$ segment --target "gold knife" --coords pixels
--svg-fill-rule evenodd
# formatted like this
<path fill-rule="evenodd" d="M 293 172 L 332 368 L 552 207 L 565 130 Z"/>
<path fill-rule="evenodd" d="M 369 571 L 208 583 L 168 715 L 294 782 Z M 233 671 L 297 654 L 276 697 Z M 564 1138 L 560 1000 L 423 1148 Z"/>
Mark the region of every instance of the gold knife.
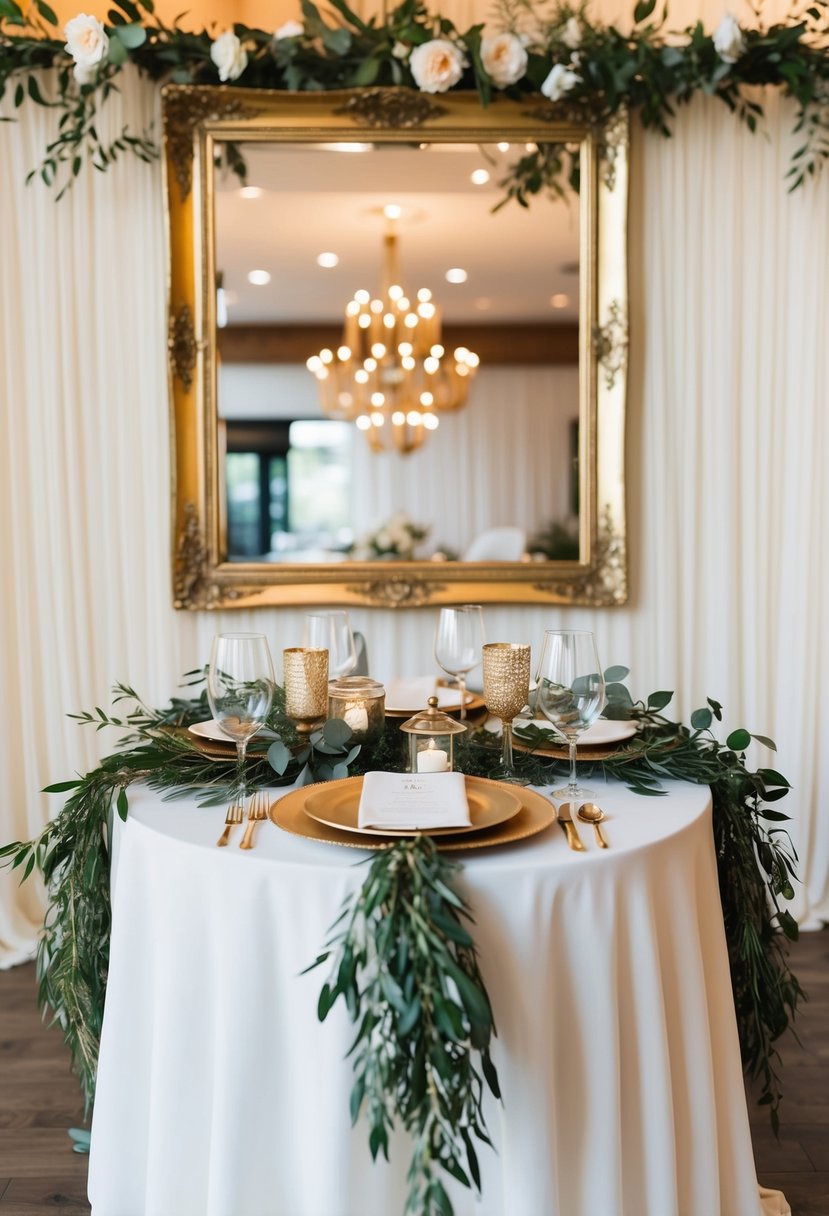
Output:
<path fill-rule="evenodd" d="M 565 833 L 569 847 L 575 851 L 586 851 L 572 819 L 571 805 L 568 801 L 562 804 L 559 804 L 557 817 L 560 824 Z"/>

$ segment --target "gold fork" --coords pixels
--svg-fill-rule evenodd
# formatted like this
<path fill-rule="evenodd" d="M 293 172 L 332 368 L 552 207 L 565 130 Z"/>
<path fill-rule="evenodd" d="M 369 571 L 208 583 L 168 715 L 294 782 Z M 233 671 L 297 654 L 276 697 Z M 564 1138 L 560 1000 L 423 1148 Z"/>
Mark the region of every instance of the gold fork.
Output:
<path fill-rule="evenodd" d="M 264 792 L 258 791 L 252 796 L 248 811 L 248 820 L 243 837 L 239 845 L 240 849 L 250 849 L 254 848 L 253 835 L 256 823 L 267 818 L 269 803 L 267 796 Z"/>
<path fill-rule="evenodd" d="M 244 815 L 244 809 L 241 803 L 237 802 L 231 804 L 228 809 L 225 822 L 226 824 L 225 828 L 217 842 L 217 847 L 223 847 L 228 845 L 232 827 L 242 823 Z"/>

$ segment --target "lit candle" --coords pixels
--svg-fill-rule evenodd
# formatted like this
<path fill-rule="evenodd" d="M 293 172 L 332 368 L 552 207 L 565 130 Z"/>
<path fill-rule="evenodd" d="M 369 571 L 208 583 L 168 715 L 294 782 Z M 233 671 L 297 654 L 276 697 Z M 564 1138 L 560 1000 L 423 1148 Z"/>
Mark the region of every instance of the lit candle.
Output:
<path fill-rule="evenodd" d="M 353 733 L 365 732 L 368 728 L 368 712 L 364 705 L 355 702 L 347 706 L 343 716 L 343 720 Z"/>
<path fill-rule="evenodd" d="M 448 771 L 449 766 L 447 752 L 436 747 L 432 739 L 426 748 L 418 752 L 417 759 L 417 771 L 423 773 Z"/>

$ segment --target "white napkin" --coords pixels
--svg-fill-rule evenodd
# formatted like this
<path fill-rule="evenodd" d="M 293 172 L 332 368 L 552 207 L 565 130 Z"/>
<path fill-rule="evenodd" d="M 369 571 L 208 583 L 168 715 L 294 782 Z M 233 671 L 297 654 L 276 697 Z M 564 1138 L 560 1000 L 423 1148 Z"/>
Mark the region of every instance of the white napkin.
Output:
<path fill-rule="evenodd" d="M 438 773 L 405 774 L 375 771 L 367 773 L 364 777 L 358 815 L 359 828 L 394 829 L 422 829 L 470 826 L 470 818 L 463 774 L 454 772 Z"/>

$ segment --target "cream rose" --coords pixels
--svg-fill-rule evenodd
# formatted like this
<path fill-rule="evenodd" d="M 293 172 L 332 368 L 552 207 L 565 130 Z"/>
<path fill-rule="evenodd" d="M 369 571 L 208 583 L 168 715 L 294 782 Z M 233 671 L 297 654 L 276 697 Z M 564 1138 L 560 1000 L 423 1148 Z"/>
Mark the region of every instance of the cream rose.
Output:
<path fill-rule="evenodd" d="M 571 16 L 566 23 L 561 39 L 562 43 L 570 50 L 575 50 L 581 45 L 583 33 L 581 24 L 576 17 Z"/>
<path fill-rule="evenodd" d="M 240 40 L 233 30 L 229 29 L 213 42 L 210 52 L 210 58 L 218 69 L 219 79 L 223 82 L 235 80 L 242 74 L 248 63 L 248 56 L 242 45 Z"/>
<path fill-rule="evenodd" d="M 484 37 L 481 42 L 481 57 L 484 68 L 497 88 L 505 88 L 518 82 L 523 76 L 526 70 L 528 59 L 527 51 L 519 38 L 507 31 L 498 35 Z"/>
<path fill-rule="evenodd" d="M 298 37 L 304 34 L 304 27 L 300 22 L 293 20 L 289 20 L 277 29 L 273 37 L 273 41 L 280 41 L 284 39 Z"/>
<path fill-rule="evenodd" d="M 581 77 L 570 68 L 563 64 L 555 64 L 541 86 L 541 92 L 550 100 L 554 102 L 559 100 L 581 82 Z"/>
<path fill-rule="evenodd" d="M 726 13 L 722 19 L 713 36 L 713 44 L 721 59 L 725 62 L 731 64 L 735 63 L 743 53 L 745 49 L 745 40 L 739 24 L 730 13 Z"/>
<path fill-rule="evenodd" d="M 435 39 L 413 48 L 410 58 L 410 68 L 416 84 L 423 91 L 431 93 L 445 92 L 459 82 L 467 62 L 462 52 L 456 44 L 444 39 Z"/>
<path fill-rule="evenodd" d="M 98 65 L 106 58 L 109 45 L 109 39 L 102 24 L 95 17 L 85 14 L 79 14 L 68 22 L 64 28 L 64 34 L 67 40 L 65 49 L 72 57 L 75 62 L 75 75 L 80 84 L 90 83 L 94 77 Z"/>

